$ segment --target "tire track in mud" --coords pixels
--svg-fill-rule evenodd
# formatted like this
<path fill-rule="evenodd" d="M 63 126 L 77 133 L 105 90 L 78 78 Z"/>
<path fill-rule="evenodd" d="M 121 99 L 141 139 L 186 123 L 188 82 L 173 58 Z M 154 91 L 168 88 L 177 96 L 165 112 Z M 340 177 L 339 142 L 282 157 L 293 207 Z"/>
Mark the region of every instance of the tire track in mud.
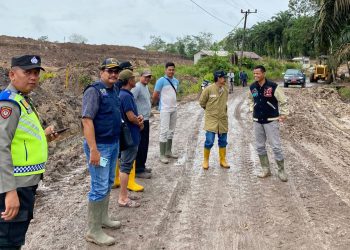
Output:
<path fill-rule="evenodd" d="M 288 143 L 290 162 L 290 167 L 295 185 L 295 192 L 299 195 L 299 199 L 302 204 L 301 208 L 308 214 L 308 223 L 312 225 L 319 235 L 318 239 L 323 245 L 325 249 L 349 249 L 350 245 L 350 208 L 344 195 L 349 195 L 349 187 L 344 183 L 337 183 L 337 176 L 333 173 L 327 171 L 322 162 L 318 157 L 317 152 L 307 150 L 299 144 L 295 143 Z M 346 189 L 345 192 L 340 192 L 339 189 Z"/>
<path fill-rule="evenodd" d="M 194 154 L 196 150 L 196 146 L 195 143 L 197 142 L 200 129 L 199 128 L 200 123 L 203 117 L 204 112 L 200 111 L 195 116 L 194 123 L 190 125 L 192 125 L 191 131 L 185 131 L 190 133 L 188 135 L 188 139 L 184 147 L 185 151 L 185 155 L 184 159 L 182 159 L 185 163 L 182 169 L 177 182 L 174 188 L 165 208 L 165 212 L 162 216 L 159 223 L 156 227 L 154 233 L 156 237 L 153 241 L 152 239 L 146 248 L 147 249 L 164 249 L 164 244 L 163 240 L 168 240 L 164 239 L 163 235 L 169 228 L 171 221 L 174 221 L 177 216 L 176 215 L 179 211 L 175 209 L 179 203 L 179 198 L 181 194 L 185 192 L 188 188 L 189 184 L 189 180 L 186 175 L 189 167 L 193 164 Z M 190 117 L 193 119 L 193 116 Z"/>
<path fill-rule="evenodd" d="M 308 230 L 302 229 L 303 233 L 299 232 L 303 223 L 302 218 L 297 210 L 298 204 L 289 203 L 290 195 L 288 184 L 282 183 L 275 176 L 265 179 L 260 179 L 255 176 L 260 170 L 260 165 L 257 158 L 253 144 L 253 131 L 251 119 L 251 114 L 248 113 L 248 105 L 243 90 L 239 90 L 238 97 L 240 99 L 235 109 L 233 117 L 229 119 L 235 121 L 232 126 L 232 131 L 237 139 L 238 143 L 234 149 L 237 160 L 237 175 L 233 175 L 230 182 L 235 184 L 232 192 L 232 196 L 238 195 L 236 202 L 238 205 L 238 212 L 237 216 L 240 234 L 238 240 L 236 249 L 257 249 L 288 248 L 298 244 L 302 245 L 306 243 L 309 235 Z M 269 152 L 271 166 L 274 166 L 273 161 L 272 153 Z"/>
<path fill-rule="evenodd" d="M 308 214 L 300 212 L 299 208 L 300 204 L 291 191 L 291 183 L 281 183 L 275 176 L 261 181 L 256 177 L 257 169 L 257 160 L 252 141 L 252 123 L 247 121 L 251 119 L 247 111 L 245 95 L 241 89 L 237 89 L 234 97 L 229 100 L 229 116 L 230 126 L 228 152 L 228 160 L 232 167 L 228 170 L 223 169 L 218 166 L 217 156 L 217 149 L 213 147 L 210 158 L 210 167 L 208 171 L 202 170 L 201 166 L 204 132 L 199 135 L 196 145 L 198 149 L 194 156 L 193 165 L 186 165 L 186 180 L 181 183 L 188 186 L 175 194 L 178 196 L 172 206 L 173 213 L 163 218 L 167 220 L 166 226 L 158 227 L 158 232 L 162 231 L 156 244 L 152 243 L 148 249 L 262 249 L 307 247 L 308 249 L 325 248 L 320 242 L 310 242 L 310 238 L 320 238 L 308 222 Z"/>

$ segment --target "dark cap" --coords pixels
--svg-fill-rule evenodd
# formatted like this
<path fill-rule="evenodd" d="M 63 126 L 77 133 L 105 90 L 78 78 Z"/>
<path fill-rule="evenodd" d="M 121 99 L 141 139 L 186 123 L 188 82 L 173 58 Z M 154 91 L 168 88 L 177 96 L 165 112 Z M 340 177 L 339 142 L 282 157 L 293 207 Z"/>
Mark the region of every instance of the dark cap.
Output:
<path fill-rule="evenodd" d="M 37 68 L 42 70 L 45 71 L 41 66 L 41 60 L 40 56 L 34 55 L 22 55 L 24 56 L 14 57 L 12 58 L 11 63 L 11 67 L 19 67 L 24 70 L 35 69 Z"/>
<path fill-rule="evenodd" d="M 122 70 L 126 69 L 133 70 L 134 68 L 130 61 L 127 61 L 123 62 L 119 65 Z"/>
<path fill-rule="evenodd" d="M 223 77 L 227 78 L 227 75 L 225 71 L 221 70 L 219 71 L 215 71 L 214 73 L 214 77 Z"/>
<path fill-rule="evenodd" d="M 105 69 L 120 68 L 119 61 L 117 59 L 113 58 L 106 58 L 106 60 L 105 58 L 99 67 L 99 69 L 103 70 Z"/>
<path fill-rule="evenodd" d="M 124 69 L 126 70 L 123 70 L 119 73 L 118 78 L 118 79 L 123 81 L 128 80 L 131 78 L 137 76 L 133 73 L 134 72 L 128 69 Z"/>

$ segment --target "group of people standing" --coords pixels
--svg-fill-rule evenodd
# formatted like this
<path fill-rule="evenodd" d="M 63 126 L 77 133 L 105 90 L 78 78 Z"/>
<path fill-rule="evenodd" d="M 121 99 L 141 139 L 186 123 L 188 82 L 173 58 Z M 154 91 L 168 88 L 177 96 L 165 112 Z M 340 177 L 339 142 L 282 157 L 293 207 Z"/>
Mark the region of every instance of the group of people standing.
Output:
<path fill-rule="evenodd" d="M 278 168 L 278 177 L 283 182 L 287 181 L 287 176 L 284 170 L 284 160 L 279 131 L 279 122 L 283 123 L 288 115 L 287 100 L 281 88 L 275 83 L 265 78 L 265 74 L 266 70 L 264 66 L 260 65 L 254 68 L 253 72 L 255 81 L 249 86 L 249 93 L 250 111 L 253 112 L 254 129 L 256 150 L 259 156 L 262 172 L 257 177 L 264 178 L 271 175 L 269 159 L 267 155 L 266 144 L 267 138 L 272 147 Z M 227 74 L 223 71 L 217 71 L 213 74 L 215 83 L 204 89 L 199 100 L 200 105 L 205 111 L 205 121 L 204 130 L 206 131 L 205 136 L 204 150 L 202 167 L 206 170 L 209 168 L 209 161 L 210 151 L 214 143 L 216 133 L 218 137 L 219 155 L 220 166 L 226 169 L 230 167 L 226 160 L 226 153 L 228 124 L 227 105 L 229 92 L 225 84 L 231 72 Z"/>
<path fill-rule="evenodd" d="M 178 157 L 173 150 L 173 139 L 176 126 L 177 112 L 177 103 L 176 98 L 179 82 L 175 77 L 175 64 L 171 62 L 166 63 L 164 76 L 157 80 L 152 97 L 148 88 L 153 74 L 147 70 L 141 73 L 140 81 L 136 83 L 136 75 L 130 62 L 119 63 L 116 58 L 106 58 L 99 67 L 99 80 L 85 87 L 82 105 L 82 121 L 84 136 L 83 146 L 91 179 L 88 197 L 88 229 L 85 240 L 101 245 L 111 245 L 115 243 L 115 239 L 104 232 L 103 227 L 116 229 L 121 227 L 121 223 L 110 218 L 108 212 L 111 188 L 115 186 L 120 186 L 118 201 L 119 207 L 135 208 L 140 206 L 139 197 L 128 193 L 128 190 L 139 191 L 143 188 L 135 182 L 135 176 L 141 178 L 152 178 L 152 168 L 146 167 L 150 130 L 149 122 L 152 104 L 159 101 L 160 119 L 159 148 L 160 155 L 159 160 L 162 164 L 168 164 L 170 159 Z M 11 81 L 7 88 L 0 93 L 0 212 L 0 249 L 20 249 L 25 241 L 25 235 L 33 215 L 35 192 L 44 172 L 48 154 L 48 142 L 56 139 L 59 133 L 53 126 L 43 129 L 37 111 L 28 95 L 38 85 L 41 66 L 41 57 L 36 55 L 26 55 L 12 58 L 9 76 Z M 287 181 L 279 133 L 278 122 L 284 122 L 288 113 L 287 104 L 284 94 L 277 84 L 266 79 L 264 66 L 257 66 L 254 70 L 255 82 L 251 84 L 249 94 L 250 108 L 253 113 L 256 146 L 263 172 L 258 176 L 264 178 L 271 175 L 269 162 L 266 149 L 266 138 L 270 141 L 278 167 L 278 177 L 283 181 Z M 210 153 L 216 134 L 218 137 L 220 167 L 230 168 L 226 160 L 226 153 L 228 126 L 227 104 L 228 100 L 228 90 L 226 85 L 227 73 L 220 70 L 213 73 L 215 83 L 205 88 L 200 97 L 199 104 L 205 111 L 205 135 L 203 169 L 208 170 Z M 132 141 L 131 145 L 123 146 L 120 139 L 124 123 L 127 127 Z"/>
<path fill-rule="evenodd" d="M 114 58 L 106 58 L 100 66 L 100 80 L 89 85 L 84 91 L 82 109 L 82 121 L 84 133 L 84 150 L 87 158 L 91 180 L 88 208 L 88 231 L 86 239 L 99 245 L 110 245 L 115 243 L 115 239 L 102 231 L 102 227 L 120 228 L 121 223 L 110 219 L 108 215 L 108 209 L 110 193 L 112 186 L 120 188 L 118 203 L 120 207 L 135 208 L 140 206 L 139 197 L 128 193 L 128 189 L 134 191 L 142 191 L 143 187 L 135 182 L 135 176 L 141 178 L 151 178 L 152 169 L 146 166 L 150 131 L 149 120 L 151 113 L 151 100 L 155 103 L 159 101 L 160 117 L 160 133 L 159 137 L 160 155 L 160 162 L 167 164 L 170 158 L 178 158 L 172 150 L 172 141 L 176 125 L 177 107 L 176 95 L 179 83 L 174 76 L 175 70 L 175 64 L 171 62 L 166 63 L 164 76 L 157 80 L 152 98 L 147 85 L 152 77 L 152 73 L 147 70 L 141 73 L 140 81 L 136 83 L 136 76 L 130 63 L 120 63 Z M 121 144 L 120 135 L 126 131 L 121 131 L 122 123 L 126 124 L 130 133 L 133 144 L 125 147 Z"/>

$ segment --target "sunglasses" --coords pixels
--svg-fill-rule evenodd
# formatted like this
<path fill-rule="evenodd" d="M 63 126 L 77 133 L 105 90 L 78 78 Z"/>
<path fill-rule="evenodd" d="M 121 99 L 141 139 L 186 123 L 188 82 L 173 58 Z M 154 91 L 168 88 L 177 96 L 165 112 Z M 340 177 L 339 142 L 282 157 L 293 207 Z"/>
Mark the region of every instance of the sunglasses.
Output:
<path fill-rule="evenodd" d="M 106 69 L 104 71 L 109 73 L 110 74 L 114 74 L 112 73 L 117 74 L 121 71 L 118 69 Z"/>

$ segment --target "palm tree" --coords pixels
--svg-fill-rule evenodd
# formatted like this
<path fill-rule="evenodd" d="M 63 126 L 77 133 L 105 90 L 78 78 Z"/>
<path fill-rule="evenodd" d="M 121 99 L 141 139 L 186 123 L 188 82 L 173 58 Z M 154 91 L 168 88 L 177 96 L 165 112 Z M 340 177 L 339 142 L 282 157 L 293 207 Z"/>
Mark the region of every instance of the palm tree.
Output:
<path fill-rule="evenodd" d="M 334 70 L 341 64 L 344 59 L 348 59 L 350 54 L 350 28 L 349 30 L 350 22 L 350 17 L 349 13 L 350 9 L 350 0 L 317 0 L 319 5 L 318 18 L 315 28 L 317 32 L 318 36 L 318 42 L 320 51 L 324 52 L 330 55 L 330 62 L 333 62 L 330 66 L 333 70 L 333 78 L 334 76 Z"/>
<path fill-rule="evenodd" d="M 318 13 L 318 19 L 316 23 L 316 29 L 319 36 L 319 44 L 321 49 L 332 47 L 332 43 L 341 38 L 341 35 L 344 35 L 342 31 L 345 30 L 348 25 L 350 25 L 350 17 L 349 13 L 350 9 L 350 0 L 317 0 L 320 7 Z M 343 48 L 343 51 L 346 51 L 346 48 Z"/>

